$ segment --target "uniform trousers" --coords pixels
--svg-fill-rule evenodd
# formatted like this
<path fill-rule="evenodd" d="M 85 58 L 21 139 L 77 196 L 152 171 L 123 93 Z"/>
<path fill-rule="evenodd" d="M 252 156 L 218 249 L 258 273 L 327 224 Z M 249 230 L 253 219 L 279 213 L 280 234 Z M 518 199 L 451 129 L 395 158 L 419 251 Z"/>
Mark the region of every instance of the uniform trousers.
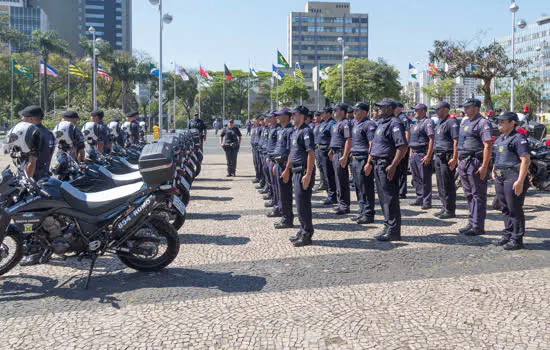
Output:
<path fill-rule="evenodd" d="M 313 234 L 314 230 L 312 220 L 312 206 L 311 202 L 312 194 L 312 189 L 314 185 L 315 179 L 315 168 L 312 174 L 311 181 L 308 187 L 304 190 L 302 183 L 302 178 L 305 174 L 305 170 L 300 172 L 294 173 L 293 171 L 292 178 L 295 198 L 298 217 L 300 222 L 301 230 L 303 233 Z"/>
<path fill-rule="evenodd" d="M 337 194 L 338 208 L 342 210 L 349 210 L 350 206 L 350 187 L 348 165 L 342 168 L 339 159 L 342 157 L 343 153 L 342 151 L 333 151 L 332 159 L 332 163 L 334 171 Z"/>
<path fill-rule="evenodd" d="M 476 157 L 460 160 L 458 168 L 462 186 L 467 200 L 469 211 L 469 224 L 473 227 L 478 228 L 483 230 L 485 223 L 487 207 L 487 176 L 483 181 L 476 172 L 480 167 L 483 162 Z"/>
<path fill-rule="evenodd" d="M 416 200 L 423 205 L 432 205 L 432 181 L 433 163 L 431 162 L 427 166 L 422 163 L 422 158 L 425 157 L 425 153 L 419 152 L 413 152 L 410 158 L 410 164 L 412 177 L 416 192 Z"/>
<path fill-rule="evenodd" d="M 456 210 L 456 192 L 457 192 L 455 180 L 456 168 L 452 171 L 447 163 L 451 158 L 451 153 L 443 153 L 435 156 L 434 162 L 436 173 L 436 178 L 439 197 L 442 203 L 442 206 L 445 212 L 454 214 Z"/>
<path fill-rule="evenodd" d="M 375 213 L 375 199 L 374 178 L 374 174 L 372 173 L 368 176 L 366 176 L 363 170 L 368 159 L 358 160 L 353 158 L 351 163 L 353 176 L 357 198 L 359 205 L 359 212 L 362 217 L 374 217 Z"/>
<path fill-rule="evenodd" d="M 231 175 L 234 175 L 236 171 L 237 163 L 237 159 L 239 148 L 239 144 L 234 144 L 236 145 L 224 145 L 224 149 L 226 157 L 227 165 L 227 173 Z"/>
<path fill-rule="evenodd" d="M 334 170 L 332 163 L 328 156 L 329 150 L 328 148 L 326 149 L 319 149 L 320 165 L 320 172 L 322 172 L 326 181 L 327 187 L 327 198 L 335 202 L 337 201 L 336 186 Z"/>
<path fill-rule="evenodd" d="M 384 217 L 384 230 L 393 237 L 401 237 L 401 215 L 399 193 L 400 188 L 399 184 L 401 168 L 398 167 L 392 180 L 388 180 L 387 177 L 386 168 L 391 164 L 390 160 L 379 159 L 375 161 L 374 170 L 374 175 L 379 198 Z"/>
<path fill-rule="evenodd" d="M 281 176 L 286 166 L 286 162 L 284 163 L 276 163 L 275 168 L 275 176 L 278 189 L 279 197 L 279 202 L 278 206 L 282 215 L 281 223 L 293 224 L 294 220 L 293 207 L 292 208 L 293 201 L 292 192 L 293 188 L 292 179 L 285 183 Z"/>
<path fill-rule="evenodd" d="M 529 186 L 529 182 L 527 178 L 525 179 L 523 191 L 518 197 L 513 190 L 513 185 L 517 180 L 519 175 L 517 171 L 512 170 L 508 170 L 501 176 L 496 175 L 495 182 L 495 186 L 496 194 L 500 202 L 502 211 L 504 218 L 504 231 L 502 232 L 503 238 L 512 239 L 522 243 L 522 240 L 525 233 L 525 217 L 523 207 L 526 193 Z"/>

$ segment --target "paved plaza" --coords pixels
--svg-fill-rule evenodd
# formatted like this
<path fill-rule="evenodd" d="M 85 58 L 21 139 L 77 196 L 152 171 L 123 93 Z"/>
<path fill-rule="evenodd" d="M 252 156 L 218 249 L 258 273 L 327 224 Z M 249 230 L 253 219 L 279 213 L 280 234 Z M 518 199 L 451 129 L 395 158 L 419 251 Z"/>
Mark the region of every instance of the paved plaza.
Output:
<path fill-rule="evenodd" d="M 349 221 L 358 205 L 352 202 L 352 214 L 337 217 L 331 209 L 320 204 L 322 193 L 314 193 L 314 233 L 312 246 L 294 249 L 287 237 L 299 229 L 274 230 L 273 220 L 265 216 L 264 202 L 251 183 L 253 172 L 249 141 L 246 136 L 238 159 L 237 178 L 225 178 L 225 157 L 211 132 L 205 148 L 203 171 L 193 185 L 187 221 L 179 233 L 182 245 L 178 258 L 161 273 L 138 273 L 125 267 L 114 255 L 99 259 L 89 290 L 82 289 L 89 262 L 51 260 L 50 264 L 24 268 L 18 267 L 0 279 L 0 349 L 141 349 L 203 348 L 254 349 L 281 348 L 357 349 L 364 348 L 387 349 L 550 349 L 550 194 L 531 190 L 526 198 L 527 235 L 524 250 L 508 252 L 489 244 L 503 227 L 501 213 L 490 209 L 484 237 L 459 236 L 456 231 L 467 223 L 466 203 L 459 189 L 457 219 L 441 221 L 433 216 L 440 208 L 440 202 L 434 197 L 434 208 L 428 211 L 402 203 L 403 223 L 402 242 L 378 242 L 372 237 L 382 226 L 379 206 L 375 224 L 360 226 Z M 491 185 L 489 202 L 495 193 Z M 2 155 L 1 165 L 9 161 Z"/>

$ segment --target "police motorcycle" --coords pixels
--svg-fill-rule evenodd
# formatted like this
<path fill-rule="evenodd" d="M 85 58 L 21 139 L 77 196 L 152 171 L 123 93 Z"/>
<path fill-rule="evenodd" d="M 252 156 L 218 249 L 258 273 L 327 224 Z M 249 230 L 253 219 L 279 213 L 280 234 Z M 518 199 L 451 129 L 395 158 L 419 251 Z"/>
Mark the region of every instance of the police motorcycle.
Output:
<path fill-rule="evenodd" d="M 185 205 L 188 205 L 190 198 L 190 191 L 191 185 L 187 180 L 184 175 L 185 171 L 185 166 L 183 163 L 183 157 L 184 151 L 179 141 L 179 137 L 176 135 L 168 135 L 163 137 L 159 140 L 171 146 L 174 152 L 174 159 L 175 165 L 174 178 L 173 185 L 179 190 L 180 194 L 180 198 Z"/>
<path fill-rule="evenodd" d="M 97 258 L 107 253 L 115 254 L 126 266 L 139 271 L 158 271 L 169 265 L 177 257 L 180 247 L 177 232 L 165 219 L 155 214 L 156 210 L 167 202 L 181 213 L 185 215 L 185 207 L 177 197 L 172 184 L 173 156 L 169 147 L 162 142 L 144 150 L 140 164 L 144 181 L 96 193 L 83 193 L 67 182 L 62 182 L 52 177 L 38 182 L 26 175 L 25 168 L 31 150 L 37 147 L 39 138 L 33 137 L 38 131 L 37 127 L 29 123 L 21 122 L 10 131 L 8 138 L 12 151 L 11 156 L 19 167 L 14 173 L 7 166 L 0 175 L 0 275 L 7 273 L 26 256 L 38 257 L 37 263 L 46 263 L 55 254 L 64 258 L 91 259 L 91 264 L 85 284 L 87 289 Z"/>
<path fill-rule="evenodd" d="M 532 184 L 537 189 L 545 191 L 550 191 L 550 148 L 544 142 L 540 141 L 533 137 L 528 137 L 528 141 L 530 146 L 530 151 L 531 163 L 529 167 L 529 177 Z"/>
<path fill-rule="evenodd" d="M 187 149 L 187 155 L 186 164 L 192 168 L 193 172 L 193 178 L 195 178 L 200 174 L 201 168 L 201 164 L 203 159 L 202 146 L 200 139 L 200 134 L 197 129 L 191 129 L 179 132 L 184 135 L 187 140 L 186 151 Z"/>

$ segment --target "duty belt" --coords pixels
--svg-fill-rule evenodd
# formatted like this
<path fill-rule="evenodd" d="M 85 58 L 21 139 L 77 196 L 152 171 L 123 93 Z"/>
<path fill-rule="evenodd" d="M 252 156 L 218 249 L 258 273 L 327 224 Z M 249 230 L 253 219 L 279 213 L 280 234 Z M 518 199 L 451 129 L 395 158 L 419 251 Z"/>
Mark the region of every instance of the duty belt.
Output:
<path fill-rule="evenodd" d="M 343 152 L 343 148 L 332 147 L 330 148 L 332 152 L 333 150 L 333 153 L 339 152 Z"/>
<path fill-rule="evenodd" d="M 228 146 L 233 147 L 235 143 L 225 143 L 224 146 Z"/>
<path fill-rule="evenodd" d="M 293 165 L 291 169 L 291 171 L 293 174 L 297 173 L 301 173 L 305 170 L 304 166 L 295 166 Z"/>
<path fill-rule="evenodd" d="M 509 174 L 518 174 L 519 172 L 518 168 L 514 167 L 513 168 L 509 168 L 495 169 L 495 174 L 499 177 L 503 177 Z"/>
<path fill-rule="evenodd" d="M 329 148 L 329 146 L 327 145 L 322 145 L 320 144 L 315 147 L 317 147 L 321 150 L 325 150 Z"/>
<path fill-rule="evenodd" d="M 382 165 L 383 166 L 391 164 L 392 160 L 392 158 L 388 157 L 372 157 L 373 163 L 378 165 Z"/>
<path fill-rule="evenodd" d="M 360 161 L 368 159 L 368 155 L 352 155 L 351 158 L 353 160 Z"/>
<path fill-rule="evenodd" d="M 412 152 L 415 153 L 426 153 L 427 149 L 425 148 L 411 148 Z"/>
<path fill-rule="evenodd" d="M 459 160 L 471 160 L 475 158 L 476 158 L 481 161 L 483 160 L 483 154 L 481 153 L 469 153 L 465 154 L 459 155 Z"/>

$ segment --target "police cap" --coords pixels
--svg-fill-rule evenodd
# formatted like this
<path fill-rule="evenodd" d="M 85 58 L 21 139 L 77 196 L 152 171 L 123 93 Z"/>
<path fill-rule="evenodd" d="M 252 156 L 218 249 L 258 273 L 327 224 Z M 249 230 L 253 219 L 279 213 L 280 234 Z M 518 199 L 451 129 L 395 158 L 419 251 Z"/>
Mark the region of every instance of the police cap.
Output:
<path fill-rule="evenodd" d="M 419 104 L 413 107 L 414 110 L 419 110 L 423 109 L 426 110 L 428 109 L 427 105 L 423 104 Z"/>
<path fill-rule="evenodd" d="M 280 115 L 286 115 L 291 116 L 292 114 L 292 112 L 289 108 L 285 107 L 284 107 L 280 110 L 275 112 L 275 115 L 279 116 Z"/>
<path fill-rule="evenodd" d="M 140 114 L 136 111 L 131 111 L 133 112 L 130 112 L 126 114 L 126 118 L 130 118 L 135 116 Z"/>
<path fill-rule="evenodd" d="M 381 107 L 384 106 L 388 106 L 395 109 L 397 107 L 397 103 L 392 99 L 388 98 L 383 98 L 382 101 L 379 102 L 374 105 Z"/>
<path fill-rule="evenodd" d="M 332 113 L 333 111 L 332 107 L 329 106 L 324 108 L 321 111 L 321 113 Z"/>
<path fill-rule="evenodd" d="M 79 115 L 74 111 L 67 111 L 63 114 L 63 118 L 66 119 L 79 119 Z"/>
<path fill-rule="evenodd" d="M 500 115 L 495 118 L 498 120 L 504 120 L 520 122 L 517 114 L 513 112 L 509 111 L 506 111 Z"/>
<path fill-rule="evenodd" d="M 27 117 L 38 117 L 42 119 L 45 116 L 41 107 L 36 105 L 32 105 L 23 109 L 20 113 L 22 116 Z"/>
<path fill-rule="evenodd" d="M 471 99 L 467 99 L 460 107 L 465 107 L 470 106 L 479 107 L 477 108 L 481 107 L 481 101 L 477 99 L 473 98 L 469 98 Z"/>
<path fill-rule="evenodd" d="M 309 113 L 309 109 L 307 107 L 300 105 L 298 105 L 290 112 L 294 113 L 298 113 L 303 115 L 307 117 Z"/>
<path fill-rule="evenodd" d="M 96 116 L 100 119 L 103 119 L 104 115 L 104 112 L 101 110 L 95 110 L 91 112 L 91 116 Z"/>
<path fill-rule="evenodd" d="M 368 112 L 370 108 L 371 107 L 367 104 L 363 102 L 359 102 L 354 106 L 352 107 L 353 111 L 363 110 Z"/>
<path fill-rule="evenodd" d="M 433 109 L 437 110 L 441 108 L 446 108 L 450 109 L 450 105 L 449 103 L 445 101 L 442 101 L 440 102 L 432 108 L 435 108 Z"/>
<path fill-rule="evenodd" d="M 347 104 L 340 102 L 333 107 L 334 112 L 335 111 L 338 110 L 342 110 L 346 112 L 347 112 L 349 107 L 348 106 Z"/>

